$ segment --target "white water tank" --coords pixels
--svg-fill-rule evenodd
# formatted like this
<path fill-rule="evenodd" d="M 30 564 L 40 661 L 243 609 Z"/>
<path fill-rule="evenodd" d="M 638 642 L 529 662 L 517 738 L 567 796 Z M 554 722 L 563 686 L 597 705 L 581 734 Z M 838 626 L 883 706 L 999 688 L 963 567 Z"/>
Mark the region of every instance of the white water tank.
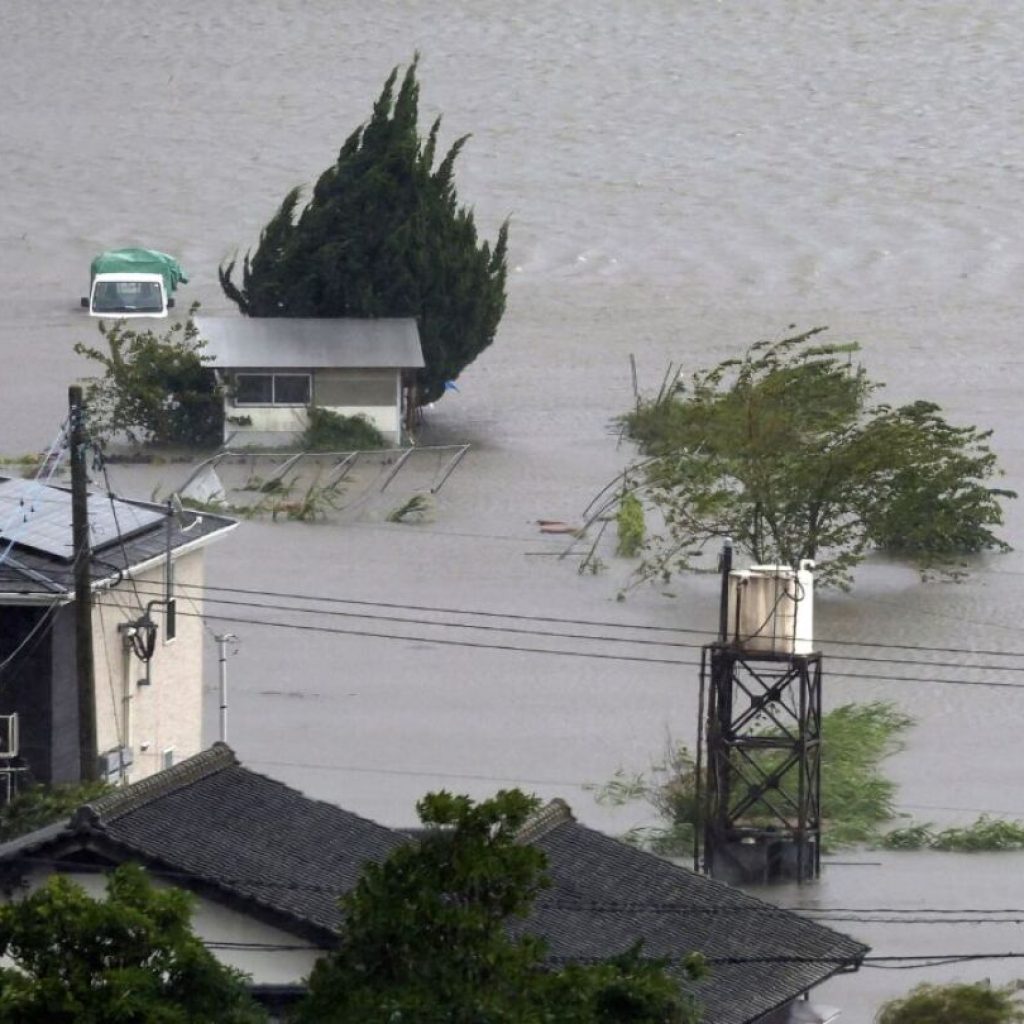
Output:
<path fill-rule="evenodd" d="M 813 561 L 803 560 L 798 571 L 784 565 L 763 565 L 730 572 L 728 584 L 728 613 L 726 643 L 752 654 L 805 655 L 813 651 Z"/>

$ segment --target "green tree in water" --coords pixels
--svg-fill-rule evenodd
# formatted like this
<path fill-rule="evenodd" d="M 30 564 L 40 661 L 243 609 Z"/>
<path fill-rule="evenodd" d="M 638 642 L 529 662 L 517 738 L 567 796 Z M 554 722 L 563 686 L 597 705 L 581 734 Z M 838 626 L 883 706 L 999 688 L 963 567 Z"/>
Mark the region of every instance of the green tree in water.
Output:
<path fill-rule="evenodd" d="M 187 321 L 176 323 L 163 333 L 133 327 L 125 320 L 98 324 L 108 350 L 76 343 L 75 352 L 102 365 L 104 375 L 90 379 L 84 393 L 92 436 L 105 441 L 123 436 L 133 443 L 152 445 L 179 445 L 204 448 L 214 446 L 222 441 L 223 405 L 209 358 L 205 356 L 192 315 L 197 307 L 193 306 Z"/>
<path fill-rule="evenodd" d="M 239 286 L 234 283 L 235 258 L 219 269 L 221 287 L 244 314 L 257 317 L 417 317 L 426 366 L 418 374 L 419 402 L 433 402 L 475 357 L 491 344 L 505 308 L 507 222 L 501 226 L 493 250 L 486 241 L 479 245 L 472 211 L 458 204 L 453 174 L 455 162 L 468 136 L 459 137 L 435 167 L 441 119 L 434 122 L 425 140 L 418 135 L 418 86 L 414 59 L 396 92 L 397 68 L 390 75 L 368 121 L 348 136 L 336 162 L 320 176 L 306 205 L 300 210 L 300 188 L 291 190 L 262 232 L 257 250 L 245 256 Z"/>
<path fill-rule="evenodd" d="M 339 949 L 316 965 L 309 982 L 309 994 L 298 1015 L 298 1024 L 481 1024 L 621 1024 L 696 1024 L 700 1014 L 659 960 L 643 959 L 638 948 L 603 962 L 546 970 L 543 964 L 545 943 L 509 925 L 525 916 L 545 884 L 545 854 L 516 837 L 538 803 L 514 789 L 477 804 L 466 797 L 441 793 L 428 795 L 418 806 L 427 834 L 394 852 L 384 863 L 368 865 L 355 889 L 341 900 L 344 918 Z M 701 973 L 697 959 L 687 968 L 692 977 Z"/>
<path fill-rule="evenodd" d="M 872 548 L 911 558 L 923 569 L 958 570 L 964 555 L 1008 548 L 992 530 L 1002 523 L 1001 499 L 1016 497 L 1015 493 L 989 484 L 1000 473 L 985 430 L 950 425 L 933 403 L 919 401 L 897 407 L 872 403 L 879 386 L 849 360 L 858 346 L 819 344 L 817 329 L 776 342 L 757 342 L 741 358 L 727 360 L 672 386 L 622 419 L 646 458 L 631 474 L 662 514 L 666 531 L 650 546 L 642 574 L 659 579 L 692 566 L 709 541 L 729 535 L 756 563 L 798 565 L 803 558 L 817 561 L 819 582 L 849 586 L 852 570 Z"/>

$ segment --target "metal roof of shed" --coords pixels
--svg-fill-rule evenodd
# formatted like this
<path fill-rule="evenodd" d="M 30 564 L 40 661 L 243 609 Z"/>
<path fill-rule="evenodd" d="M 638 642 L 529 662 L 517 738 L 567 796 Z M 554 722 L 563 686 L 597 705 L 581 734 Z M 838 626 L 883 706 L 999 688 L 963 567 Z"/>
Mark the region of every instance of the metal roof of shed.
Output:
<path fill-rule="evenodd" d="M 230 369 L 249 368 L 283 369 L 288 368 L 382 368 L 411 369 L 424 367 L 424 362 L 417 324 L 414 318 L 301 318 L 197 317 L 195 322 L 200 338 L 207 343 L 205 351 L 221 367 Z"/>

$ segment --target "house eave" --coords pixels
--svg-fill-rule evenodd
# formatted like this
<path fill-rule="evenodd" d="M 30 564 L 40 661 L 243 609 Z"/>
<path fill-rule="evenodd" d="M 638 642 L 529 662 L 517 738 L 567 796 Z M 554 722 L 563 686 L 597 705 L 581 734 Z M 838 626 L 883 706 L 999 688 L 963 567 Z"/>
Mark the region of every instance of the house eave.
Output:
<path fill-rule="evenodd" d="M 325 951 L 337 944 L 337 931 L 272 905 L 253 895 L 241 892 L 229 885 L 169 862 L 150 852 L 100 832 L 68 830 L 21 853 L 15 853 L 0 863 L 0 878 L 9 889 L 16 879 L 24 880 L 26 873 L 36 866 L 44 866 L 54 873 L 70 873 L 103 870 L 101 866 L 64 859 L 76 855 L 89 854 L 111 870 L 125 863 L 139 864 L 155 877 L 284 931 Z"/>
<path fill-rule="evenodd" d="M 0 592 L 0 606 L 27 606 L 46 607 L 70 604 L 75 600 L 73 591 L 62 589 L 49 591 L 18 591 Z M 167 555 L 165 551 L 123 569 L 92 581 L 91 588 L 94 593 L 108 590 L 124 578 L 135 578 L 152 569 L 165 564 Z M 238 527 L 239 522 L 231 522 L 218 529 L 188 542 L 174 546 L 171 552 L 172 562 L 203 548 L 213 541 L 218 540 Z"/>
<path fill-rule="evenodd" d="M 168 555 L 164 552 L 125 568 L 122 572 L 93 581 L 92 586 L 93 591 L 107 589 L 115 584 L 124 576 L 130 578 L 136 577 L 156 567 L 166 563 Z M 180 544 L 172 548 L 171 555 L 172 562 L 205 546 L 213 540 L 218 540 L 237 528 L 240 524 L 234 521 L 217 530 L 184 544 Z"/>

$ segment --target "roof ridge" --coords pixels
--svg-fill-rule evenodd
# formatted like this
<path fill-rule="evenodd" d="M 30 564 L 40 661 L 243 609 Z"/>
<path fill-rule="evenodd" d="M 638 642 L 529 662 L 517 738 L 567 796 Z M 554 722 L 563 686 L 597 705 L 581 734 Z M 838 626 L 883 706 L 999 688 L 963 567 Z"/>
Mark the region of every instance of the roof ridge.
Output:
<path fill-rule="evenodd" d="M 556 797 L 531 815 L 516 833 L 515 841 L 520 844 L 530 843 L 540 838 L 558 826 L 567 822 L 575 822 L 575 818 L 567 802 L 561 798 Z"/>
<path fill-rule="evenodd" d="M 154 800 L 184 788 L 225 769 L 240 764 L 232 748 L 219 740 L 209 748 L 169 768 L 154 774 L 124 788 L 103 796 L 79 809 L 75 816 L 91 811 L 99 819 L 113 820 Z"/>

